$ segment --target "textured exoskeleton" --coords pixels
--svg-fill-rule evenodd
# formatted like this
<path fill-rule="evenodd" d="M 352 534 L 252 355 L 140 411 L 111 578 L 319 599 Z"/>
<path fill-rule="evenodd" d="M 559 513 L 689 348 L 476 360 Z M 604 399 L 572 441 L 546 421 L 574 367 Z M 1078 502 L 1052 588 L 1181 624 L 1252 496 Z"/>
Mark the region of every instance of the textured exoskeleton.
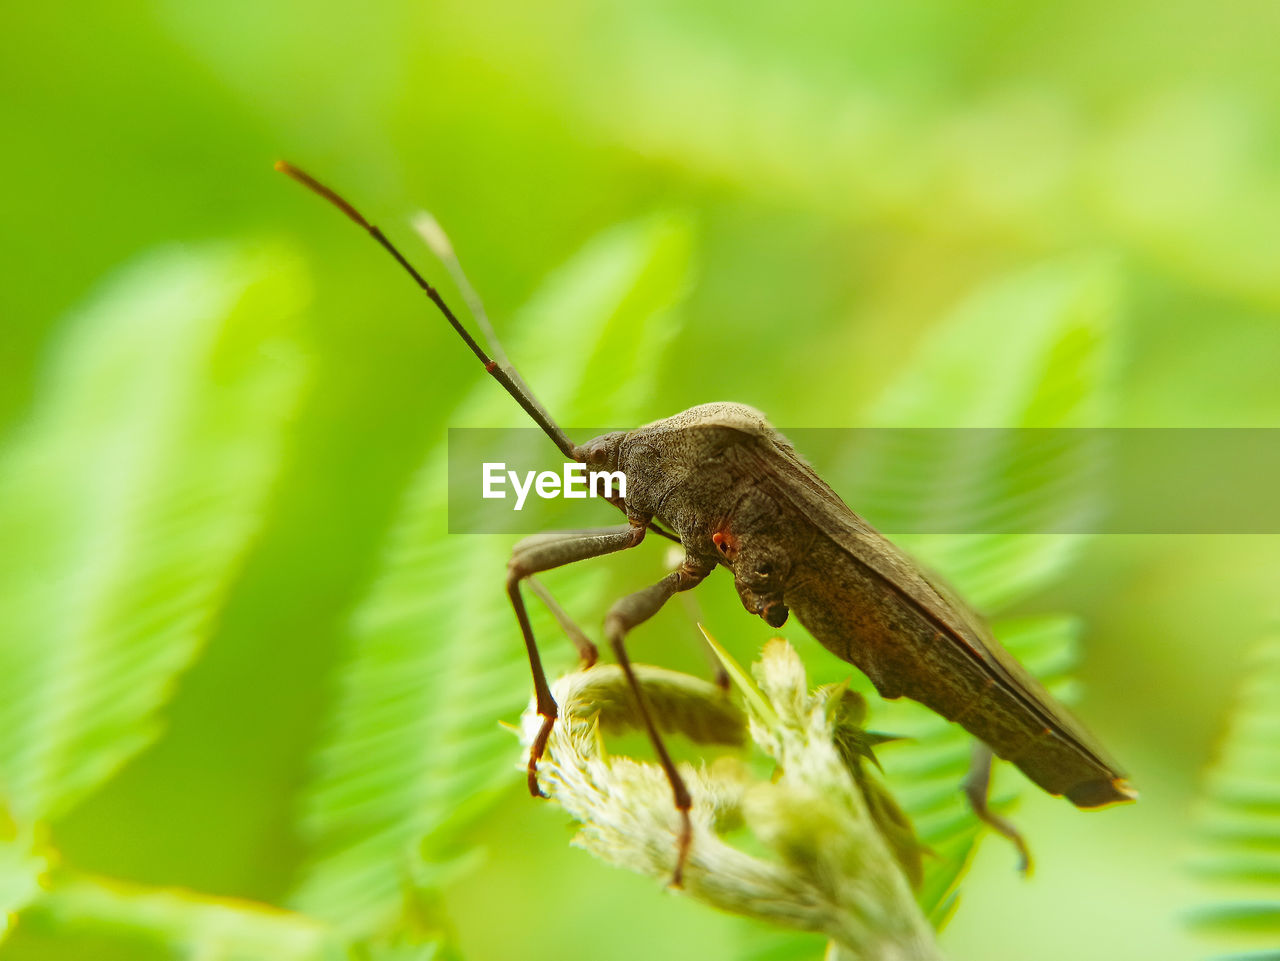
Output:
<path fill-rule="evenodd" d="M 914 699 L 969 731 L 1047 791 L 1086 808 L 1133 799 L 1117 767 L 1081 725 L 995 641 L 985 623 L 940 582 L 852 511 L 757 410 L 735 403 L 711 403 L 631 431 L 606 435 L 584 444 L 588 465 L 624 471 L 628 481 L 627 513 L 637 522 L 658 519 L 678 534 L 691 568 L 702 572 L 718 564 L 730 568 L 745 609 L 778 628 L 790 610 L 825 647 L 866 674 L 883 697 Z"/>
<path fill-rule="evenodd" d="M 430 299 L 485 368 L 568 458 L 596 469 L 623 471 L 628 495 L 615 501 L 629 519 L 620 527 L 535 535 L 515 545 L 507 574 L 507 590 L 527 648 L 542 725 L 529 753 L 528 784 L 538 795 L 537 765 L 557 716 L 523 600 L 520 585 L 537 572 L 639 545 L 649 529 L 680 541 L 686 553 L 682 566 L 657 583 L 615 602 L 605 618 L 605 634 L 625 672 L 682 818 L 673 877 L 678 886 L 691 841 L 691 798 L 662 741 L 626 653 L 626 632 L 653 615 L 673 594 L 694 587 L 718 566 L 729 567 L 744 608 L 778 628 L 792 612 L 831 652 L 862 669 L 883 696 L 913 698 L 960 725 L 1050 793 L 1064 795 L 1081 808 L 1135 799 L 1116 767 L 1082 727 L 998 645 L 983 622 L 939 582 L 847 507 L 755 409 L 731 402 L 701 405 L 637 429 L 603 435 L 579 446 L 570 441 L 513 372 L 487 356 L 435 290 L 384 235 L 343 198 L 296 167 L 280 161 L 276 168 L 331 202 L 397 260 Z M 1026 849 L 1014 828 L 985 808 L 990 752 L 979 751 L 966 790 L 978 816 L 1018 843 L 1026 866 Z M 595 660 L 595 648 L 533 580 L 534 589 L 550 604 L 588 663 Z"/>

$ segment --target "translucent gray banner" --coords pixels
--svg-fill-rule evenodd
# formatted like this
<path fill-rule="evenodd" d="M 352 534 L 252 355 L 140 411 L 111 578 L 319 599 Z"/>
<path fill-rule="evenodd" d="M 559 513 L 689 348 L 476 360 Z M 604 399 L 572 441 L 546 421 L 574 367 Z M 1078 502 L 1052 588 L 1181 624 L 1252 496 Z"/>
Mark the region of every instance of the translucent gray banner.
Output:
<path fill-rule="evenodd" d="M 1252 428 L 1228 429 L 803 429 L 780 431 L 850 507 L 885 533 L 1024 534 L 1213 534 L 1280 533 L 1280 429 Z M 448 520 L 450 533 L 522 533 L 608 524 L 619 518 L 618 510 L 596 496 L 565 497 L 565 463 L 548 439 L 536 428 L 449 430 Z M 566 433 L 579 443 L 609 431 L 573 428 Z M 569 478 L 571 495 L 587 487 L 580 467 Z M 516 511 L 521 487 L 527 493 Z"/>

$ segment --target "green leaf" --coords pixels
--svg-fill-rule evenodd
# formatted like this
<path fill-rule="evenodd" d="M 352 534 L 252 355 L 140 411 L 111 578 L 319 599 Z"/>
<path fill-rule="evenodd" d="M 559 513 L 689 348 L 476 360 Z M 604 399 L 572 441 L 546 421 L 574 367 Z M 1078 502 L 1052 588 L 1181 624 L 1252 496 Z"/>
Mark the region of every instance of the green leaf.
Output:
<path fill-rule="evenodd" d="M 754 679 L 703 626 L 699 624 L 699 629 L 727 674 L 744 699 L 751 714 L 766 725 L 776 726 L 777 722 L 776 714 Z"/>
<path fill-rule="evenodd" d="M 1203 929 L 1244 934 L 1253 933 L 1273 934 L 1280 929 L 1280 900 L 1265 902 L 1238 902 L 1210 906 L 1197 910 L 1190 916 L 1193 924 Z"/>
<path fill-rule="evenodd" d="M 330 931 L 315 921 L 287 911 L 241 899 L 217 898 L 177 889 L 152 888 L 63 871 L 56 873 L 49 890 L 23 914 L 15 944 L 27 948 L 23 956 L 38 956 L 41 941 L 59 942 L 71 936 L 119 946 L 122 955 L 134 957 L 198 958 L 202 961 L 327 961 L 345 957 Z"/>
<path fill-rule="evenodd" d="M 479 812 L 496 789 L 520 784 L 514 742 L 497 721 L 516 716 L 530 695 L 529 667 L 503 584 L 511 537 L 446 536 L 446 452 L 443 443 L 429 452 L 392 527 L 379 573 L 352 618 L 345 657 L 337 668 L 335 706 L 305 794 L 303 831 L 313 854 L 291 901 L 302 910 L 362 932 L 386 925 L 400 903 L 413 847 L 422 844 L 425 858 L 441 856 L 456 825 Z M 688 284 L 692 231 L 679 218 L 661 217 L 619 227 L 598 238 L 551 278 L 517 318 L 509 354 L 545 405 L 564 424 L 635 423 L 644 413 L 639 402 L 651 391 L 660 350 L 676 330 L 673 310 Z M 481 378 L 449 423 L 481 427 L 520 422 L 521 412 L 492 382 Z M 547 578 L 568 611 L 588 611 L 602 588 L 603 569 L 586 566 Z M 536 635 L 553 651 L 560 632 L 533 597 L 528 598 Z M 622 516 L 602 507 L 602 523 L 622 522 Z M 539 437 L 537 449 L 557 457 L 547 440 Z"/>
<path fill-rule="evenodd" d="M 1058 577 L 1084 540 L 1075 535 L 1006 533 L 1086 525 L 1098 506 L 1097 474 L 1101 456 L 1095 435 L 1058 430 L 1036 435 L 1011 429 L 1099 427 L 1105 425 L 1111 405 L 1116 311 L 1115 277 L 1105 264 L 1086 260 L 1050 264 L 1005 278 L 982 288 L 935 329 L 914 360 L 866 414 L 871 426 L 899 428 L 947 428 L 947 432 L 884 431 L 856 474 L 864 479 L 848 498 L 889 530 L 895 519 L 928 520 L 935 509 L 959 515 L 984 534 L 901 536 L 902 545 L 945 575 L 974 606 L 988 611 L 1006 607 Z"/>
<path fill-rule="evenodd" d="M 981 288 L 934 329 L 906 369 L 868 412 L 870 422 L 882 426 L 964 428 L 1098 426 L 1109 413 L 1105 389 L 1112 374 L 1110 348 L 1116 305 L 1115 279 L 1104 262 L 1085 259 L 1051 263 L 1001 278 Z"/>
<path fill-rule="evenodd" d="M 30 419 L 0 459 L 0 717 L 0 792 L 20 825 L 58 817 L 90 793 L 157 735 L 159 711 L 206 636 L 258 530 L 283 456 L 287 428 L 305 377 L 294 324 L 307 288 L 298 265 L 286 252 L 208 248 L 160 252 L 129 268 L 68 322 Z"/>
<path fill-rule="evenodd" d="M 1190 924 L 1225 948 L 1246 936 L 1273 945 L 1280 940 L 1280 635 L 1259 643 L 1246 666 L 1242 685 L 1218 759 L 1207 774 L 1199 823 L 1199 853 L 1190 866 L 1201 882 L 1207 901 L 1187 917 Z"/>

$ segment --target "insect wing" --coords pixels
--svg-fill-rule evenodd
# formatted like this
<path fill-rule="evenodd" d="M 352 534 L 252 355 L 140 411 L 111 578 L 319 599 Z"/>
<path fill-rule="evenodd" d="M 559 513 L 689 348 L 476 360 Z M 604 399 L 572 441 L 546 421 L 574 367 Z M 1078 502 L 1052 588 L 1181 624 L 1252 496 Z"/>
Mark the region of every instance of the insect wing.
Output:
<path fill-rule="evenodd" d="M 935 627 L 939 633 L 961 650 L 969 661 L 1027 710 L 1030 722 L 1047 728 L 1113 781 L 1122 777 L 1116 765 L 1080 722 L 1065 710 L 994 638 L 982 618 L 970 609 L 941 579 L 930 573 L 848 507 L 780 435 L 751 432 L 743 434 L 743 443 L 734 447 L 733 456 L 772 495 L 806 517 L 845 554 L 872 574 Z M 1124 787 L 1115 784 L 1116 796 L 1105 800 L 1128 800 Z"/>

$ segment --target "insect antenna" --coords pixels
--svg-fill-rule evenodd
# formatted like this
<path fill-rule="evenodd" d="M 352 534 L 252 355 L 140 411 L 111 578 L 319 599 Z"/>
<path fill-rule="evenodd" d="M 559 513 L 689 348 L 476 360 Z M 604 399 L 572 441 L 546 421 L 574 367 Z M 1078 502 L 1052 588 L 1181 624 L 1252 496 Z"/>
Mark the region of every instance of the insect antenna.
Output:
<path fill-rule="evenodd" d="M 482 300 L 466 275 L 446 232 L 433 215 L 425 210 L 415 215 L 412 222 L 414 229 L 436 257 L 446 268 L 461 293 L 495 360 L 550 422 L 550 417 L 509 360 L 489 319 Z M 676 543 L 681 543 L 679 538 L 652 520 L 648 526 L 650 530 Z M 608 497 L 609 502 L 626 514 L 625 504 L 620 497 Z M 554 601 L 544 598 L 555 614 Z M 531 587 L 535 583 L 531 577 Z"/>
<path fill-rule="evenodd" d="M 435 288 L 413 267 L 393 243 L 374 225 L 370 223 L 344 198 L 297 167 L 284 161 L 276 161 L 275 168 L 328 201 L 364 230 L 397 261 L 441 312 L 456 332 L 484 366 L 486 370 L 517 402 L 568 459 L 581 462 L 582 456 L 577 448 L 548 414 L 510 365 L 491 359 L 460 322 Z"/>

